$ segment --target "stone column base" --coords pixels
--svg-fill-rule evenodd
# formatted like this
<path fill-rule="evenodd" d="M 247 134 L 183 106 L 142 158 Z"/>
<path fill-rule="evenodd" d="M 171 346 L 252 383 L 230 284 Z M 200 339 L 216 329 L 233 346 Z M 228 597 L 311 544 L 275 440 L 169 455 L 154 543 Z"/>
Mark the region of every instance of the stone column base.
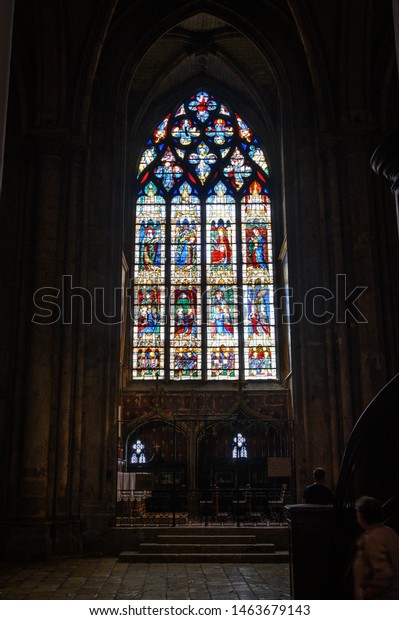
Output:
<path fill-rule="evenodd" d="M 55 555 L 74 555 L 82 553 L 82 545 L 81 524 L 79 520 L 66 520 L 52 521 L 37 519 L 23 519 L 16 521 L 4 521 L 1 525 L 1 549 L 3 557 L 8 559 L 29 558 L 45 558 Z"/>

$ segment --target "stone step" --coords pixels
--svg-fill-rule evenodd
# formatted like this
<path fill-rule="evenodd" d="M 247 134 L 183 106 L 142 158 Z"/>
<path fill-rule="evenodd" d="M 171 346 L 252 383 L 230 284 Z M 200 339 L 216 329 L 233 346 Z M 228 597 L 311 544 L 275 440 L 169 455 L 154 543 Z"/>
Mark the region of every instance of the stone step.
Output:
<path fill-rule="evenodd" d="M 256 535 L 221 535 L 216 532 L 213 534 L 210 533 L 197 535 L 189 534 L 185 534 L 183 530 L 179 535 L 175 534 L 171 535 L 158 535 L 158 542 L 165 544 L 195 543 L 213 544 L 216 542 L 219 544 L 231 543 L 242 544 L 256 543 Z"/>
<path fill-rule="evenodd" d="M 274 553 L 220 553 L 162 553 L 160 554 L 142 553 L 131 551 L 126 551 L 119 554 L 119 562 L 128 563 L 240 563 L 287 563 L 289 559 L 288 551 L 281 551 Z"/>
<path fill-rule="evenodd" d="M 193 542 L 168 544 L 162 543 L 141 543 L 139 547 L 139 553 L 156 554 L 185 554 L 189 553 L 220 554 L 224 554 L 259 553 L 275 553 L 275 545 L 271 543 L 258 543 L 260 544 L 248 543 L 240 544 L 233 541 L 226 543 L 219 543 L 219 540 L 211 544 L 203 543 L 191 543 Z"/>

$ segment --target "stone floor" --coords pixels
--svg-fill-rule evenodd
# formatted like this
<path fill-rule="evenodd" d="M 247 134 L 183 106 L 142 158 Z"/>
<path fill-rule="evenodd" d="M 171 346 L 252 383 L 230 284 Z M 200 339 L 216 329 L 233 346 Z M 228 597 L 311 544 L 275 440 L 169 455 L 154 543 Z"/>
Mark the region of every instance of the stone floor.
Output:
<path fill-rule="evenodd" d="M 274 600 L 289 599 L 289 564 L 244 564 L 240 565 L 207 563 L 189 564 L 161 564 L 157 563 L 141 564 L 119 563 L 116 557 L 103 557 L 99 558 L 59 558 L 46 561 L 18 563 L 0 562 L 0 600 L 25 599 L 45 599 L 126 600 L 130 599 L 143 600 L 222 600 L 232 599 L 261 600 Z"/>

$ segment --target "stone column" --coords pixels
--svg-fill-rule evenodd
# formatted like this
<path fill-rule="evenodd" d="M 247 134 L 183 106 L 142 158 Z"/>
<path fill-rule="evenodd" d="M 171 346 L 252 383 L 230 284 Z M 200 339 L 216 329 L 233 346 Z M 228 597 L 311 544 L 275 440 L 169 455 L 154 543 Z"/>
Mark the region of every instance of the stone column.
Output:
<path fill-rule="evenodd" d="M 16 489 L 16 518 L 12 524 L 6 544 L 15 554 L 44 555 L 51 553 L 51 530 L 48 520 L 51 510 L 51 462 L 49 458 L 49 448 L 51 440 L 51 430 L 56 414 L 56 401 L 58 377 L 55 362 L 55 342 L 58 316 L 54 316 L 47 324 L 31 323 L 25 342 L 26 354 L 26 375 L 24 383 L 23 421 L 20 430 L 19 445 L 19 460 L 14 466 L 19 469 L 18 477 L 19 483 Z M 36 163 L 32 195 L 32 229 L 26 234 L 31 236 L 25 241 L 29 244 L 34 237 L 35 243 L 26 277 L 29 277 L 31 294 L 43 287 L 56 287 L 56 267 L 59 239 L 60 207 L 62 201 L 63 156 L 59 143 L 60 135 L 57 131 L 51 134 L 38 132 L 27 156 Z M 32 305 L 32 319 L 34 309 Z"/>
<path fill-rule="evenodd" d="M 3 162 L 7 112 L 9 74 L 10 68 L 11 47 L 14 9 L 14 0 L 2 0 L 1 7 L 0 34 L 0 194 L 1 196 L 2 182 Z"/>
<path fill-rule="evenodd" d="M 82 445 L 82 409 L 85 327 L 81 320 L 82 312 L 81 301 L 77 299 L 72 325 L 61 323 L 57 326 L 55 346 L 59 365 L 59 383 L 57 387 L 57 404 L 52 423 L 51 441 L 49 447 L 49 462 L 52 468 L 49 473 L 51 501 L 49 512 L 51 516 L 53 544 L 54 553 L 72 553 L 81 551 L 80 518 L 80 476 Z M 83 287 L 86 259 L 83 235 L 86 228 L 81 225 L 85 222 L 83 170 L 85 170 L 86 150 L 84 143 L 76 139 L 65 148 L 65 175 L 68 180 L 68 193 L 67 208 L 63 210 L 60 228 L 63 248 L 65 248 L 58 272 L 58 277 L 68 276 L 72 278 L 72 286 Z M 69 304 L 69 299 L 65 299 L 65 303 Z"/>
<path fill-rule="evenodd" d="M 69 325 L 63 322 L 62 276 L 68 274 L 79 280 L 85 260 L 83 248 L 84 214 L 83 176 L 86 148 L 72 143 L 63 130 L 37 130 L 26 156 L 30 163 L 28 184 L 30 191 L 23 195 L 28 201 L 32 216 L 25 243 L 31 248 L 30 263 L 21 265 L 23 276 L 29 283 L 29 318 L 23 317 L 29 325 L 23 345 L 26 352 L 24 371 L 19 381 L 18 407 L 21 411 L 21 418 L 12 438 L 18 457 L 12 462 L 9 504 L 16 507 L 7 511 L 9 520 L 5 548 L 7 554 L 32 556 L 79 552 L 81 545 L 80 519 L 82 386 L 84 359 L 84 327 L 78 319 Z M 44 314 L 32 301 L 33 295 L 44 287 L 54 296 L 54 315 L 47 321 L 38 320 Z"/>
<path fill-rule="evenodd" d="M 396 54 L 397 61 L 398 77 L 399 75 L 399 0 L 392 0 L 393 15 L 393 19 L 395 36 Z"/>

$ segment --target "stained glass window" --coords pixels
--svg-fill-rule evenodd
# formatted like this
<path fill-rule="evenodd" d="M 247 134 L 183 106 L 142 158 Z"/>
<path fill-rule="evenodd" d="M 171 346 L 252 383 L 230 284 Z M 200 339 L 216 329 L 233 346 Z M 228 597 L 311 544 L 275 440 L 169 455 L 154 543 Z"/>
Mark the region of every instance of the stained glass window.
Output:
<path fill-rule="evenodd" d="M 247 442 L 245 437 L 239 432 L 235 438 L 234 436 L 233 443 L 232 458 L 235 459 L 244 458 L 248 458 Z"/>
<path fill-rule="evenodd" d="M 145 446 L 141 441 L 139 438 L 133 445 L 132 447 L 132 451 L 131 462 L 133 464 L 141 463 L 145 463 L 146 462 L 145 451 Z"/>
<path fill-rule="evenodd" d="M 177 105 L 154 130 L 140 157 L 137 172 L 134 226 L 133 337 L 133 379 L 168 378 L 172 380 L 259 380 L 277 379 L 271 208 L 269 192 L 269 168 L 266 155 L 249 125 L 215 95 L 201 90 Z"/>

